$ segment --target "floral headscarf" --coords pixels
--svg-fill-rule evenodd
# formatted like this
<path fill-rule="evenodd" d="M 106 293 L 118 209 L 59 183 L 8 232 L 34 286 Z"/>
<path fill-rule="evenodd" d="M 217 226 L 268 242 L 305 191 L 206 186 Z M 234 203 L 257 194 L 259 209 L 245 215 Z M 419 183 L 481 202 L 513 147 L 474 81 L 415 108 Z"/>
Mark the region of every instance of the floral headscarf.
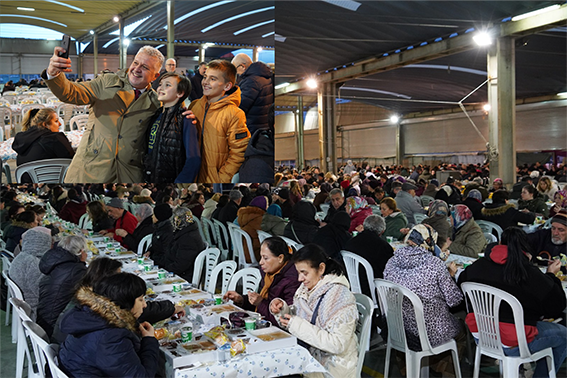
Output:
<path fill-rule="evenodd" d="M 436 231 L 430 226 L 426 224 L 418 224 L 412 228 L 406 237 L 404 241 L 405 244 L 409 244 L 410 241 L 414 243 L 418 246 L 432 252 L 434 251 L 438 235 Z"/>
<path fill-rule="evenodd" d="M 353 213 L 365 208 L 369 206 L 366 200 L 360 197 L 356 196 L 354 196 L 346 198 L 346 203 L 345 208 L 346 212 L 350 215 Z"/>
<path fill-rule="evenodd" d="M 432 217 L 436 215 L 441 215 L 445 217 L 447 217 L 449 213 L 449 208 L 446 202 L 438 199 L 431 202 L 430 201 L 428 212 L 428 217 Z"/>
<path fill-rule="evenodd" d="M 468 199 L 469 197 L 475 199 L 479 201 L 482 201 L 482 195 L 480 191 L 476 189 L 471 189 L 473 190 L 470 190 L 467 196 Z"/>
<path fill-rule="evenodd" d="M 564 209 L 567 209 L 567 189 L 562 189 L 564 190 L 559 190 L 555 193 L 554 198 L 554 202 L 559 206 Z"/>
<path fill-rule="evenodd" d="M 453 222 L 453 226 L 455 230 L 459 230 L 461 228 L 469 221 L 474 217 L 470 209 L 466 205 L 458 204 L 453 206 L 453 210 L 451 211 L 451 215 Z"/>
<path fill-rule="evenodd" d="M 191 210 L 185 207 L 177 206 L 173 211 L 173 216 L 171 220 L 173 227 L 175 231 L 181 230 L 189 225 L 194 223 L 194 219 Z"/>

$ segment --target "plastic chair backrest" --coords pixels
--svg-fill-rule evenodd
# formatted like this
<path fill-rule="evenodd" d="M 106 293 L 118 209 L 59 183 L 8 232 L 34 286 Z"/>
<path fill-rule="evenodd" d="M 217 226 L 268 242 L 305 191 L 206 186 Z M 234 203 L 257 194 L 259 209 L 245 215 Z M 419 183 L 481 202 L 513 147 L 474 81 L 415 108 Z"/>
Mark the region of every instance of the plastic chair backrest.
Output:
<path fill-rule="evenodd" d="M 196 224 L 197 224 L 199 233 L 203 242 L 207 242 L 210 246 L 209 240 L 205 237 L 205 235 L 203 231 L 203 227 L 201 222 L 200 219 L 195 216 L 193 216 L 193 219 Z"/>
<path fill-rule="evenodd" d="M 375 279 L 375 287 L 380 299 L 380 306 L 383 314 L 385 314 L 388 326 L 388 342 L 394 349 L 403 350 L 408 350 L 403 318 L 403 309 L 402 304 L 405 298 L 410 301 L 414 311 L 422 351 L 432 353 L 432 348 L 427 336 L 423 309 L 423 305 L 420 298 L 414 293 L 405 287 L 389 281 L 381 279 Z"/>
<path fill-rule="evenodd" d="M 221 294 L 226 293 L 230 281 L 234 273 L 237 269 L 237 263 L 231 260 L 227 260 L 220 263 L 212 270 L 209 281 L 208 286 L 205 290 L 212 294 L 215 294 L 219 274 L 222 273 L 221 282 Z"/>
<path fill-rule="evenodd" d="M 430 202 L 434 201 L 434 198 L 430 196 L 426 195 L 422 195 L 420 198 L 422 206 L 424 207 L 429 206 Z"/>
<path fill-rule="evenodd" d="M 504 291 L 488 285 L 470 282 L 466 282 L 461 285 L 461 289 L 468 298 L 472 307 L 477 322 L 479 339 L 478 346 L 482 350 L 493 355 L 499 355 L 504 357 L 504 353 L 500 335 L 499 320 L 499 309 L 502 301 L 506 302 L 512 309 L 521 359 L 531 354 L 528 348 L 526 338 L 524 326 L 524 315 L 522 306 L 518 300 L 510 294 Z"/>
<path fill-rule="evenodd" d="M 488 232 L 485 232 L 483 233 L 486 239 L 488 244 L 498 242 L 498 238 L 493 234 Z"/>
<path fill-rule="evenodd" d="M 18 285 L 9 277 L 9 274 L 5 274 L 4 277 L 5 278 L 8 285 L 9 295 L 12 297 L 14 297 L 24 301 L 23 293 L 22 292 Z"/>
<path fill-rule="evenodd" d="M 261 279 L 261 274 L 259 269 L 255 268 L 245 268 L 236 272 L 232 277 L 228 286 L 228 291 L 235 291 L 239 280 L 242 279 L 242 294 L 246 295 L 248 291 L 258 292 L 259 286 Z"/>
<path fill-rule="evenodd" d="M 72 104 L 62 103 L 56 107 L 56 112 L 62 121 L 64 130 L 67 130 L 68 125 L 69 127 L 69 131 L 71 130 L 70 127 L 70 122 L 71 118 L 73 118 L 75 111 L 75 105 Z"/>
<path fill-rule="evenodd" d="M 320 203 L 320 208 L 321 210 L 325 215 L 326 216 L 330 207 L 330 204 L 326 203 L 322 203 L 321 205 Z"/>
<path fill-rule="evenodd" d="M 257 266 L 259 265 L 254 254 L 252 240 L 249 234 L 245 231 L 238 228 L 233 227 L 231 231 L 232 235 L 233 246 L 238 254 L 238 259 L 239 267 L 244 268 L 252 266 Z M 247 246 L 248 252 L 251 261 L 247 263 L 244 250 L 244 240 Z"/>
<path fill-rule="evenodd" d="M 358 346 L 358 358 L 356 374 L 357 377 L 361 376 L 362 367 L 363 367 L 365 353 L 369 348 L 370 341 L 369 337 L 372 320 L 372 316 L 374 309 L 374 304 L 368 296 L 358 293 L 354 294 L 359 315 L 355 332 L 358 338 L 359 343 Z"/>
<path fill-rule="evenodd" d="M 282 236 L 280 236 L 288 245 L 293 247 L 297 250 L 299 250 L 301 248 L 302 244 L 289 238 Z"/>
<path fill-rule="evenodd" d="M 79 225 L 79 228 L 88 230 L 92 230 L 92 222 L 88 214 L 86 213 L 80 217 L 78 227 Z"/>
<path fill-rule="evenodd" d="M 139 256 L 145 253 L 151 245 L 152 241 L 152 238 L 153 234 L 148 234 L 141 239 L 138 245 L 138 249 L 137 252 L 138 256 Z"/>
<path fill-rule="evenodd" d="M 10 298 L 9 300 L 18 316 L 13 318 L 17 323 L 16 328 L 18 340 L 18 343 L 16 359 L 17 368 L 16 372 L 16 376 L 20 376 L 23 371 L 24 363 L 24 359 L 27 355 L 28 365 L 28 375 L 33 373 L 33 364 L 30 350 L 27 341 L 26 333 L 24 329 L 23 322 L 28 321 L 32 321 L 31 318 L 32 310 L 29 304 L 22 300 L 15 298 Z M 33 343 L 31 343 L 36 357 L 38 371 L 41 378 L 45 376 L 44 366 L 46 361 Z"/>
<path fill-rule="evenodd" d="M 202 221 L 204 232 L 210 245 L 218 246 L 217 245 L 218 243 L 216 234 L 213 222 L 209 219 L 205 217 L 202 217 L 201 221 Z"/>
<path fill-rule="evenodd" d="M 73 159 L 44 159 L 22 164 L 16 167 L 16 171 L 15 173 L 17 182 L 21 182 L 22 177 L 24 173 L 28 173 L 33 183 L 59 183 L 64 182 L 64 178 L 68 167 L 72 160 Z"/>
<path fill-rule="evenodd" d="M 351 291 L 354 293 L 358 293 L 362 294 L 360 281 L 361 279 L 359 271 L 360 264 L 364 267 L 366 273 L 366 277 L 371 294 L 371 299 L 377 307 L 377 300 L 374 285 L 374 275 L 373 268 L 367 260 L 356 254 L 342 249 L 341 253 L 347 272 L 348 279 L 351 286 Z"/>
<path fill-rule="evenodd" d="M 428 218 L 428 216 L 424 214 L 421 214 L 417 213 L 413 215 L 415 220 L 416 224 L 421 224 L 423 221 L 424 220 Z"/>
<path fill-rule="evenodd" d="M 84 130 L 86 127 L 88 120 L 88 115 L 84 114 L 80 114 L 72 117 L 69 122 L 69 129 L 72 130 Z"/>
<path fill-rule="evenodd" d="M 501 227 L 495 223 L 489 221 L 481 220 L 475 220 L 475 221 L 479 226 L 483 232 L 484 233 L 492 233 L 493 235 L 493 231 L 496 231 L 498 240 L 501 240 L 501 236 L 503 231 Z"/>
<path fill-rule="evenodd" d="M 257 233 L 259 238 L 260 244 L 262 244 L 264 240 L 273 236 L 269 233 L 261 230 L 257 230 Z"/>
<path fill-rule="evenodd" d="M 230 242 L 231 238 L 225 225 L 221 222 L 216 219 L 212 219 L 213 223 L 216 235 L 217 235 L 217 242 L 218 240 L 217 246 L 221 251 L 222 255 L 221 259 L 222 261 L 227 260 L 230 249 Z"/>
<path fill-rule="evenodd" d="M 196 286 L 196 287 L 200 287 L 202 272 L 205 271 L 205 277 L 203 287 L 207 289 L 210 276 L 212 271 L 217 264 L 221 253 L 218 248 L 208 248 L 199 253 L 199 254 L 195 260 L 192 280 L 192 284 Z"/>
<path fill-rule="evenodd" d="M 57 347 L 53 344 L 48 343 L 49 340 L 46 333 L 40 326 L 33 322 L 29 321 L 25 321 L 23 324 L 29 335 L 32 341 L 32 344 L 35 344 L 41 350 L 44 357 L 47 361 L 50 369 L 51 374 L 53 378 L 69 378 L 62 371 L 59 367 L 57 361 Z"/>

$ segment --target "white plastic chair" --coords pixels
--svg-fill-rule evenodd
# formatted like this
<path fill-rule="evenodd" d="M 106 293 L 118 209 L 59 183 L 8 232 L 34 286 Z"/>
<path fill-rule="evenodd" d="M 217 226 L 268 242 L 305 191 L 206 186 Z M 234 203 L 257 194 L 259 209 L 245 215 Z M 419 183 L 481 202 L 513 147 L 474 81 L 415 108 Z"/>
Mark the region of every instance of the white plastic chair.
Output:
<path fill-rule="evenodd" d="M 141 239 L 138 245 L 137 254 L 139 256 L 140 256 L 146 252 L 151 245 L 152 239 L 153 234 L 148 234 Z"/>
<path fill-rule="evenodd" d="M 88 120 L 88 115 L 84 114 L 80 114 L 72 117 L 69 122 L 69 128 L 71 131 L 76 129 L 77 130 L 84 130 L 86 127 Z"/>
<path fill-rule="evenodd" d="M 252 240 L 249 234 L 243 230 L 233 227 L 231 230 L 232 241 L 235 252 L 238 256 L 238 263 L 240 268 L 255 267 L 259 266 L 254 253 L 253 247 Z M 245 255 L 244 246 L 244 242 L 245 240 L 248 251 L 248 254 L 250 258 L 250 262 L 247 262 Z"/>
<path fill-rule="evenodd" d="M 28 346 L 27 337 L 23 325 L 23 321 L 31 321 L 31 308 L 25 301 L 15 298 L 11 298 L 10 301 L 17 315 L 17 339 L 16 366 L 16 378 L 22 378 L 25 361 L 27 358 L 28 378 L 37 377 L 45 378 L 45 374 L 43 361 L 37 359 L 38 354 L 35 354 L 37 362 L 38 373 L 34 373 L 34 366 L 31 353 Z"/>
<path fill-rule="evenodd" d="M 259 239 L 261 245 L 267 238 L 274 236 L 269 233 L 261 230 L 257 230 L 257 232 Z"/>
<path fill-rule="evenodd" d="M 71 163 L 72 159 L 44 159 L 22 164 L 17 167 L 15 173 L 17 182 L 21 182 L 22 177 L 24 173 L 28 173 L 33 183 L 59 183 L 64 182 L 64 178 L 70 163 Z"/>
<path fill-rule="evenodd" d="M 422 195 L 420 198 L 421 203 L 423 207 L 429 206 L 429 205 L 433 200 L 434 202 L 434 198 L 430 196 L 426 195 Z"/>
<path fill-rule="evenodd" d="M 374 304 L 371 298 L 363 294 L 354 293 L 359 316 L 355 332 L 358 338 L 358 358 L 356 374 L 355 376 L 360 377 L 361 375 L 365 355 L 369 348 L 369 338 L 365 335 L 370 335 L 371 331 L 372 316 L 374 309 Z"/>
<path fill-rule="evenodd" d="M 493 230 L 494 231 L 496 231 L 497 235 L 498 241 L 501 240 L 501 236 L 503 231 L 501 227 L 495 223 L 489 221 L 481 220 L 475 220 L 475 221 L 479 226 L 483 232 L 484 233 L 489 233 L 494 234 Z"/>
<path fill-rule="evenodd" d="M 196 286 L 196 287 L 200 287 L 201 279 L 204 267 L 205 276 L 204 279 L 204 283 L 202 287 L 207 288 L 208 286 L 210 276 L 212 271 L 217 264 L 221 253 L 218 248 L 208 248 L 199 253 L 199 254 L 195 260 L 192 280 L 192 284 Z"/>
<path fill-rule="evenodd" d="M 79 228 L 87 230 L 92 230 L 92 222 L 88 214 L 86 213 L 80 217 L 78 227 L 79 225 Z"/>
<path fill-rule="evenodd" d="M 459 364 L 456 340 L 452 339 L 445 343 L 436 347 L 432 347 L 428 339 L 423 311 L 423 305 L 420 298 L 414 293 L 408 289 L 392 282 L 381 279 L 375 279 L 375 285 L 380 301 L 380 307 L 387 320 L 388 328 L 388 334 L 384 378 L 388 378 L 391 350 L 392 348 L 405 353 L 406 359 L 406 377 L 420 377 L 420 367 L 422 358 L 433 355 L 437 355 L 447 351 L 451 351 L 455 373 L 457 378 L 462 378 Z M 413 307 L 421 346 L 421 351 L 417 352 L 410 349 L 407 344 L 403 318 L 403 312 L 402 303 L 405 297 L 410 301 Z"/>
<path fill-rule="evenodd" d="M 484 232 L 485 239 L 486 239 L 488 244 L 498 242 L 498 238 L 493 234 L 488 232 Z"/>
<path fill-rule="evenodd" d="M 478 344 L 476 350 L 473 377 L 478 378 L 480 370 L 481 354 L 502 361 L 502 372 L 504 377 L 513 377 L 518 376 L 518 370 L 520 365 L 527 362 L 534 362 L 545 357 L 547 364 L 549 377 L 556 378 L 553 355 L 551 347 L 539 351 L 532 354 L 529 350 L 524 327 L 524 315 L 521 303 L 512 295 L 504 291 L 485 284 L 466 282 L 460 286 L 470 302 L 478 325 Z M 512 308 L 520 356 L 505 356 L 500 334 L 499 313 L 500 305 L 503 300 Z"/>
<path fill-rule="evenodd" d="M 0 123 L 2 130 L 1 129 L 2 134 L 2 138 L 0 138 L 0 142 L 9 139 L 11 134 L 11 131 L 14 126 L 14 119 L 12 109 L 8 106 L 0 106 Z"/>
<path fill-rule="evenodd" d="M 209 241 L 205 236 L 204 232 L 203 231 L 203 227 L 201 222 L 200 219 L 195 216 L 193 216 L 193 219 L 196 224 L 197 224 L 199 233 L 203 242 L 207 243 L 207 245 L 210 245 Z"/>
<path fill-rule="evenodd" d="M 221 294 L 223 295 L 227 292 L 229 283 L 234 273 L 237 269 L 237 263 L 231 260 L 227 260 L 220 263 L 212 270 L 208 284 L 207 291 L 212 294 L 215 294 L 219 274 L 223 273 L 222 274 L 221 281 Z"/>
<path fill-rule="evenodd" d="M 242 278 L 242 292 L 244 296 L 249 291 L 257 292 L 258 290 L 261 279 L 261 274 L 259 269 L 255 268 L 246 268 L 238 271 L 233 275 L 228 286 L 228 291 L 235 291 L 238 283 Z"/>
<path fill-rule="evenodd" d="M 221 222 L 216 219 L 212 219 L 213 223 L 216 236 L 217 234 L 217 242 L 218 240 L 217 246 L 221 251 L 221 261 L 227 260 L 230 252 L 230 241 L 231 239 L 228 231 L 225 225 Z"/>
<path fill-rule="evenodd" d="M 72 104 L 62 103 L 61 104 L 57 106 L 56 111 L 63 124 L 63 130 L 66 131 L 71 131 L 70 127 L 70 123 L 71 117 L 72 119 L 75 114 L 75 105 Z"/>
<path fill-rule="evenodd" d="M 58 346 L 48 343 L 48 338 L 44 330 L 40 326 L 33 322 L 29 321 L 24 321 L 23 324 L 34 345 L 34 351 L 37 347 L 38 353 L 42 355 L 42 360 L 47 360 L 52 378 L 68 378 L 58 366 L 57 357 Z M 42 353 L 39 353 L 40 349 Z"/>
<path fill-rule="evenodd" d="M 281 238 L 285 241 L 288 246 L 292 246 L 293 247 L 297 250 L 301 249 L 303 246 L 302 244 L 289 238 L 282 236 L 278 236 Z"/>
<path fill-rule="evenodd" d="M 416 213 L 413 215 L 415 220 L 416 224 L 421 224 L 423 221 L 424 220 L 428 218 L 428 216 L 424 214 Z"/>
<path fill-rule="evenodd" d="M 11 261 L 13 260 L 13 254 L 11 258 L 9 257 L 12 254 L 6 250 L 2 250 L 2 276 L 6 279 L 9 273 L 9 269 L 11 265 Z M 8 294 L 6 300 L 6 307 L 5 318 L 6 316 L 5 324 L 7 327 L 10 323 L 11 305 L 9 301 L 11 297 L 9 289 Z M 0 240 L 1 243 L 4 243 L 4 240 Z"/>
<path fill-rule="evenodd" d="M 215 230 L 213 222 L 205 217 L 202 217 L 201 221 L 203 226 L 203 230 L 208 242 L 210 246 L 217 246 L 218 242 L 217 241 Z"/>
<path fill-rule="evenodd" d="M 22 301 L 24 301 L 23 293 L 17 284 L 10 278 L 8 274 L 3 272 L 4 277 L 8 287 L 8 298 L 16 298 Z M 12 306 L 12 325 L 11 329 L 12 333 L 12 343 L 17 343 L 17 330 L 19 319 L 15 309 Z"/>

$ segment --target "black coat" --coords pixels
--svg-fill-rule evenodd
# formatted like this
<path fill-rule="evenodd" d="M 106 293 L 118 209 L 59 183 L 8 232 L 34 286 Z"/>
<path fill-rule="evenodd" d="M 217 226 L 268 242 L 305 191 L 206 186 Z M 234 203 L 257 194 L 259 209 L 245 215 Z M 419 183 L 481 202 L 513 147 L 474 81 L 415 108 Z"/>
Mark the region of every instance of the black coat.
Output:
<path fill-rule="evenodd" d="M 313 204 L 308 201 L 301 201 L 294 205 L 293 210 L 292 219 L 286 226 L 284 230 L 284 236 L 303 244 L 311 243 L 315 234 L 319 229 L 319 224 L 315 217 L 316 210 Z"/>
<path fill-rule="evenodd" d="M 199 253 L 205 249 L 205 245 L 201 237 L 196 223 L 192 223 L 184 228 L 174 232 L 172 246 L 166 251 L 165 260 L 165 269 L 178 275 L 191 283 L 193 276 L 194 262 Z"/>
<path fill-rule="evenodd" d="M 534 251 L 532 251 L 535 255 L 539 255 L 543 251 L 547 251 L 551 257 L 559 256 L 560 253 L 567 254 L 567 242 L 559 245 L 552 243 L 551 238 L 551 229 L 543 229 L 527 235 L 529 242 Z M 547 262 L 543 261 L 540 263 L 543 265 L 547 265 Z M 543 256 L 545 258 L 549 258 L 544 253 Z"/>
<path fill-rule="evenodd" d="M 324 249 L 328 256 L 342 263 L 342 256 L 339 252 L 344 249 L 347 243 L 351 238 L 351 234 L 348 232 L 350 225 L 350 216 L 345 212 L 337 213 L 326 226 L 318 229 L 313 237 L 312 242 L 319 245 Z"/>
<path fill-rule="evenodd" d="M 14 252 L 15 248 L 19 245 L 22 238 L 23 233 L 29 230 L 29 226 L 25 223 L 16 221 L 8 225 L 3 236 L 3 239 L 6 243 L 6 249 L 11 252 Z"/>
<path fill-rule="evenodd" d="M 273 183 L 274 177 L 274 138 L 272 130 L 258 130 L 252 135 L 244 155 L 245 159 L 239 170 L 239 182 L 268 183 Z"/>
<path fill-rule="evenodd" d="M 154 229 L 152 237 L 152 243 L 150 247 L 150 258 L 158 265 L 165 268 L 165 257 L 166 251 L 168 251 L 173 241 L 173 226 L 169 219 L 154 224 Z"/>
<path fill-rule="evenodd" d="M 341 212 L 346 212 L 346 201 L 344 201 L 342 205 L 337 209 L 335 209 L 331 202 L 326 216 L 322 222 L 329 223 L 331 218 L 337 213 L 343 211 Z"/>
<path fill-rule="evenodd" d="M 102 230 L 108 230 L 114 228 L 114 225 L 115 221 L 106 214 L 101 218 L 101 219 L 96 222 L 93 222 L 93 232 L 98 232 Z"/>
<path fill-rule="evenodd" d="M 484 206 L 481 202 L 473 198 L 467 197 L 463 202 L 463 204 L 467 206 L 471 211 L 475 220 L 479 220 L 483 219 L 482 216 L 482 210 Z"/>
<path fill-rule="evenodd" d="M 195 100 L 200 99 L 203 95 L 202 83 L 203 77 L 199 72 L 197 69 L 194 76 L 190 78 L 191 84 L 192 85 L 191 92 L 190 96 L 189 96 L 191 101 Z"/>
<path fill-rule="evenodd" d="M 386 264 L 391 257 L 393 257 L 393 248 L 374 231 L 364 230 L 355 237 L 349 240 L 345 246 L 345 250 L 356 254 L 367 260 L 373 268 L 374 278 L 383 278 L 383 272 Z M 363 268 L 359 271 L 362 293 L 370 297 L 371 295 L 367 280 L 366 279 L 366 273 Z"/>
<path fill-rule="evenodd" d="M 532 224 L 535 219 L 535 213 L 526 213 L 518 211 L 512 204 L 492 203 L 487 205 L 481 210 L 483 220 L 489 221 L 497 224 L 504 230 L 511 226 L 517 226 L 518 222 L 526 224 Z"/>
<path fill-rule="evenodd" d="M 129 246 L 132 251 L 137 252 L 138 246 L 141 240 L 146 236 L 154 232 L 154 227 L 151 215 L 142 221 L 135 229 L 132 234 L 127 234 L 123 239 L 123 243 Z"/>
<path fill-rule="evenodd" d="M 269 109 L 274 101 L 274 92 L 271 69 L 265 64 L 261 62 L 255 62 L 249 66 L 241 76 L 238 85 L 241 90 L 241 102 L 239 107 L 243 110 L 246 115 L 246 120 L 247 126 L 251 134 L 254 134 L 256 130 L 261 129 L 266 130 L 270 129 L 268 120 Z"/>
<path fill-rule="evenodd" d="M 65 308 L 75 293 L 76 286 L 86 273 L 86 267 L 85 263 L 80 261 L 79 256 L 74 255 L 59 246 L 46 252 L 40 261 L 39 266 L 40 271 L 46 275 L 40 281 L 39 287 L 40 297 L 37 310 L 37 324 L 41 326 L 46 332 L 50 336 L 59 315 Z"/>
<path fill-rule="evenodd" d="M 218 220 L 226 225 L 227 223 L 231 223 L 236 219 L 239 207 L 240 206 L 233 201 L 231 200 L 220 210 Z"/>

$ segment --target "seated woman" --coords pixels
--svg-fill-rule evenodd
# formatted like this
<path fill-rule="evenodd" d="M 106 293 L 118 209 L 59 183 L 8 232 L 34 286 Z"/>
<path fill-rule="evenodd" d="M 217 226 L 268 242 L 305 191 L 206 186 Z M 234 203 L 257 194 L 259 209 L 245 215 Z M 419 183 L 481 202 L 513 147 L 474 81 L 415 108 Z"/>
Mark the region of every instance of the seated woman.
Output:
<path fill-rule="evenodd" d="M 381 236 L 384 240 L 387 240 L 387 237 L 390 236 L 397 240 L 403 239 L 404 235 L 401 230 L 407 227 L 408 222 L 406 217 L 403 212 L 397 208 L 396 201 L 390 197 L 385 197 L 380 203 L 381 213 L 385 220 L 386 224 L 386 228 L 384 232 Z"/>
<path fill-rule="evenodd" d="M 6 249 L 11 252 L 14 252 L 15 248 L 19 245 L 23 234 L 28 230 L 38 226 L 36 215 L 33 211 L 28 210 L 21 213 L 16 216 L 14 221 L 8 226 L 3 236 L 4 240 L 6 243 Z"/>
<path fill-rule="evenodd" d="M 59 131 L 60 123 L 59 118 L 54 109 L 48 108 L 42 109 L 30 109 L 26 114 L 22 122 L 22 131 L 16 134 L 13 142 L 12 147 L 18 154 L 16 162 L 18 166 L 22 164 L 34 161 L 46 159 L 65 158 L 71 159 L 75 153 L 65 134 Z M 26 173 L 22 178 L 22 182 L 31 183 L 31 178 Z"/>
<path fill-rule="evenodd" d="M 537 191 L 533 185 L 529 184 L 523 187 L 521 193 L 521 198 L 518 202 L 518 206 L 519 210 L 523 210 L 543 215 L 545 217 L 549 216 L 549 211 L 546 202 L 546 198 Z"/>
<path fill-rule="evenodd" d="M 193 215 L 199 219 L 201 218 L 201 215 L 204 210 L 204 206 L 205 202 L 204 194 L 201 192 L 195 192 L 192 196 L 188 204 L 184 205 L 190 210 Z"/>
<path fill-rule="evenodd" d="M 528 212 L 522 212 L 516 209 L 513 204 L 508 204 L 509 194 L 507 190 L 498 190 L 493 193 L 492 199 L 492 203 L 488 203 L 481 211 L 483 219 L 497 224 L 504 230 L 511 226 L 517 226 L 518 222 L 526 224 L 532 224 L 535 219 L 535 214 Z"/>
<path fill-rule="evenodd" d="M 384 279 L 397 283 L 407 288 L 419 296 L 423 304 L 426 327 L 429 341 L 433 347 L 440 345 L 458 336 L 462 330 L 460 323 L 450 312 L 449 308 L 457 306 L 463 299 L 463 295 L 452 278 L 444 262 L 433 255 L 437 234 L 429 225 L 419 224 L 412 228 L 406 237 L 404 246 L 395 250 L 394 255 L 387 263 L 384 272 Z M 414 350 L 419 350 L 420 344 L 415 316 L 410 303 L 405 301 L 403 305 L 405 330 L 408 340 L 408 346 Z"/>
<path fill-rule="evenodd" d="M 261 230 L 277 236 L 281 236 L 284 234 L 286 223 L 282 216 L 282 211 L 279 205 L 274 203 L 269 206 L 266 212 L 263 217 L 261 225 Z"/>
<path fill-rule="evenodd" d="M 294 296 L 293 302 L 296 308 L 296 315 L 289 315 L 289 305 L 282 299 L 278 298 L 273 300 L 270 305 L 270 310 L 279 321 L 280 326 L 287 328 L 289 332 L 308 345 L 310 352 L 328 371 L 331 377 L 354 378 L 358 358 L 356 328 L 358 313 L 354 296 L 349 289 L 349 284 L 339 263 L 329 258 L 322 248 L 314 244 L 308 244 L 292 255 L 292 260 L 298 273 L 298 278 L 301 284 Z M 282 311 L 284 316 L 279 316 Z"/>
<path fill-rule="evenodd" d="M 238 224 L 242 230 L 246 232 L 251 237 L 253 250 L 256 261 L 260 261 L 260 243 L 257 231 L 261 228 L 262 220 L 267 208 L 268 202 L 267 197 L 263 196 L 258 196 L 253 198 L 249 205 L 249 206 L 238 208 L 237 218 Z M 247 262 L 251 262 L 250 256 L 250 252 L 246 243 L 243 243 L 245 256 Z"/>
<path fill-rule="evenodd" d="M 120 228 L 115 230 L 115 234 L 122 237 L 123 242 L 131 248 L 135 252 L 137 251 L 140 241 L 146 236 L 153 233 L 154 229 L 152 215 L 153 217 L 153 210 L 151 206 L 145 203 L 140 205 L 136 210 L 135 215 L 138 221 L 138 224 L 133 233 L 129 234 L 126 230 Z"/>
<path fill-rule="evenodd" d="M 93 288 L 82 287 L 76 294 L 76 299 L 79 305 L 67 313 L 61 321 L 61 331 L 68 334 L 59 351 L 59 361 L 61 369 L 68 375 L 74 377 L 154 377 L 158 369 L 159 345 L 154 336 L 154 330 L 151 324 L 146 321 L 138 325 L 137 321 L 146 306 L 144 298 L 146 287 L 144 280 L 130 273 L 118 273 L 102 279 L 94 284 Z"/>
<path fill-rule="evenodd" d="M 154 213 L 152 217 L 154 229 L 152 236 L 152 242 L 150 248 L 144 255 L 154 260 L 158 266 L 160 262 L 165 263 L 165 253 L 170 247 L 173 240 L 173 226 L 171 220 L 172 210 L 169 204 L 158 204 L 153 210 Z"/>
<path fill-rule="evenodd" d="M 86 208 L 87 204 L 85 200 L 83 195 L 78 193 L 77 189 L 71 187 L 67 193 L 68 201 L 62 208 L 59 214 L 60 218 L 75 224 L 78 224 L 80 219 L 82 215 L 86 213 Z"/>
<path fill-rule="evenodd" d="M 372 210 L 368 204 L 368 202 L 361 197 L 355 196 L 346 198 L 345 203 L 346 201 L 345 209 L 351 220 L 350 226 L 348 232 L 356 231 L 361 232 L 363 229 L 363 223 L 367 216 L 372 215 Z"/>
<path fill-rule="evenodd" d="M 341 254 L 341 250 L 344 250 L 347 243 L 351 238 L 351 233 L 348 231 L 351 224 L 351 219 L 346 212 L 341 211 L 334 214 L 326 225 L 320 228 L 313 237 L 312 242 L 322 247 L 329 257 L 343 264 L 343 259 Z M 362 227 L 357 229 L 362 233 L 363 229 Z"/>
<path fill-rule="evenodd" d="M 531 249 L 525 232 L 517 227 L 511 227 L 503 231 L 501 244 L 492 247 L 491 252 L 468 267 L 459 275 L 459 284 L 466 282 L 476 282 L 486 284 L 507 292 L 517 298 L 522 305 L 526 336 L 529 348 L 532 353 L 552 346 L 556 373 L 558 372 L 565 359 L 567 351 L 567 330 L 563 325 L 540 320 L 563 317 L 566 304 L 566 297 L 560 281 L 555 275 L 560 269 L 561 264 L 558 259 L 553 261 L 547 268 L 547 273 L 542 273 L 537 266 L 530 264 L 531 254 Z M 511 348 L 504 348 L 505 354 L 511 356 L 519 356 L 519 351 L 512 313 L 508 306 L 502 306 L 500 310 L 501 332 L 502 343 Z M 547 377 L 547 365 L 545 359 L 541 359 L 536 366 L 534 378 Z M 466 322 L 473 335 L 477 331 L 476 320 L 473 313 L 467 315 Z"/>
<path fill-rule="evenodd" d="M 550 218 L 554 216 L 558 213 L 563 209 L 567 209 L 567 189 L 562 189 L 564 190 L 558 190 L 555 194 L 553 200 L 555 205 L 553 205 L 549 211 L 549 216 Z"/>
<path fill-rule="evenodd" d="M 311 242 L 315 233 L 319 227 L 319 223 L 315 218 L 316 210 L 314 206 L 311 202 L 302 200 L 294 205 L 290 222 L 286 226 L 284 230 L 284 236 L 296 241 L 301 244 L 306 244 Z"/>
<path fill-rule="evenodd" d="M 114 227 L 114 220 L 110 218 L 103 203 L 99 201 L 93 201 L 87 204 L 86 212 L 91 220 L 92 224 L 92 228 L 93 232 L 105 231 Z"/>
<path fill-rule="evenodd" d="M 228 291 L 223 298 L 233 300 L 238 306 L 242 306 L 245 309 L 258 312 L 274 325 L 277 325 L 276 320 L 269 310 L 269 305 L 272 300 L 276 298 L 281 298 L 289 304 L 293 304 L 293 297 L 300 284 L 295 266 L 291 261 L 293 249 L 286 244 L 284 240 L 278 237 L 270 237 L 263 241 L 261 248 L 261 258 L 259 262 L 262 275 L 262 279 L 259 286 L 260 290 L 260 294 L 250 291 L 245 295 L 241 295 L 234 291 Z"/>
<path fill-rule="evenodd" d="M 537 191 L 542 195 L 547 197 L 547 199 L 552 200 L 554 199 L 555 194 L 559 189 L 558 185 L 554 182 L 551 181 L 550 177 L 546 176 L 542 176 L 539 180 L 537 184 Z"/>
<path fill-rule="evenodd" d="M 446 240 L 452 236 L 452 231 L 451 226 L 447 220 L 449 213 L 449 208 L 446 202 L 442 200 L 433 200 L 429 205 L 428 213 L 428 217 L 422 221 L 422 224 L 428 224 L 437 232 L 438 236 L 437 241 L 437 245 L 441 250 L 445 250 L 448 240 Z"/>
<path fill-rule="evenodd" d="M 478 254 L 484 252 L 487 244 L 487 241 L 482 231 L 479 226 L 474 220 L 471 210 L 465 205 L 453 205 L 453 209 L 451 212 L 451 217 L 455 234 L 454 239 L 449 248 L 450 252 L 460 255 L 471 257 L 478 258 Z"/>

